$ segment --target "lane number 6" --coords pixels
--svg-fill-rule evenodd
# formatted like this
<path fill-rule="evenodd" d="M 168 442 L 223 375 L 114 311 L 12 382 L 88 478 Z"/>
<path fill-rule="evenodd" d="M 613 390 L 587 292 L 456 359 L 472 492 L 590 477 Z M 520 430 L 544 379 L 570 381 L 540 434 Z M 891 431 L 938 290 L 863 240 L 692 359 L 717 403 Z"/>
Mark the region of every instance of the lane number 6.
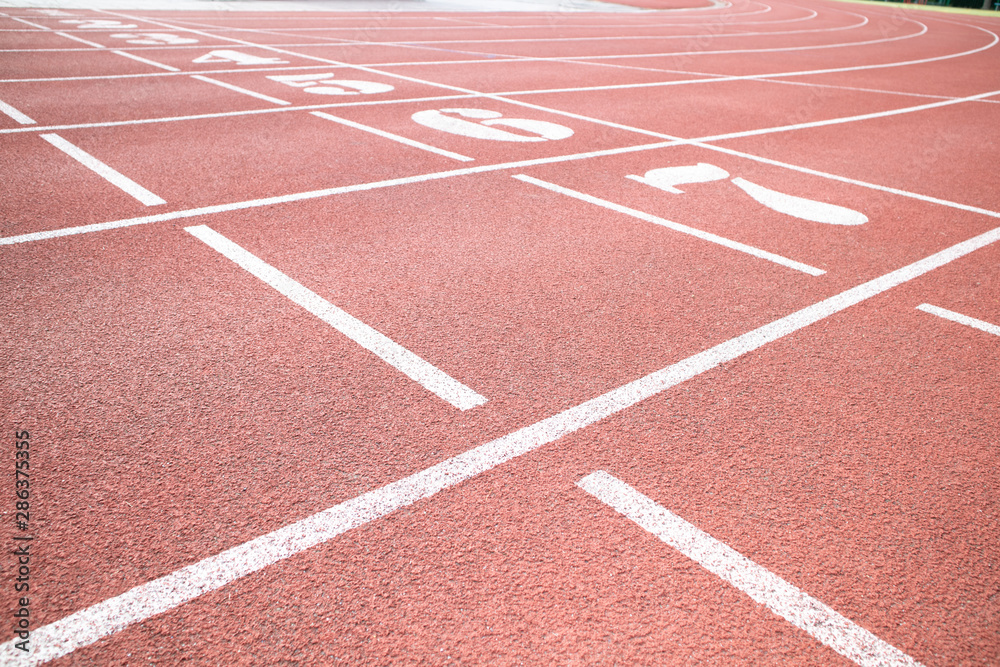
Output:
<path fill-rule="evenodd" d="M 481 109 L 459 108 L 420 111 L 412 115 L 412 119 L 419 124 L 452 134 L 480 139 L 510 142 L 538 142 L 564 139 L 574 135 L 573 130 L 564 126 L 546 121 L 514 118 L 506 118 L 499 112 Z M 529 134 L 515 133 L 502 129 L 498 125 L 520 130 Z"/>

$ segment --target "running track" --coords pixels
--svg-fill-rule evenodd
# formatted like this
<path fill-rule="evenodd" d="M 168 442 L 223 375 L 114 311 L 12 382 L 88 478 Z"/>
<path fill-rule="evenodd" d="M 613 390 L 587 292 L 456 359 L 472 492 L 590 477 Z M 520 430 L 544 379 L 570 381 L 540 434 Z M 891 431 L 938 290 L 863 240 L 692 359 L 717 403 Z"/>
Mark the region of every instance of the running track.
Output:
<path fill-rule="evenodd" d="M 1000 196 L 996 169 L 1000 120 L 1000 22 L 996 18 L 820 0 L 738 0 L 731 5 L 610 14 L 142 12 L 11 9 L 0 15 L 0 221 L 4 458 L 14 468 L 16 431 L 30 431 L 31 515 L 27 532 L 14 527 L 14 471 L 4 476 L 3 664 L 695 664 L 1000 664 L 1000 375 Z M 30 654 L 15 648 L 14 537 L 31 535 Z"/>

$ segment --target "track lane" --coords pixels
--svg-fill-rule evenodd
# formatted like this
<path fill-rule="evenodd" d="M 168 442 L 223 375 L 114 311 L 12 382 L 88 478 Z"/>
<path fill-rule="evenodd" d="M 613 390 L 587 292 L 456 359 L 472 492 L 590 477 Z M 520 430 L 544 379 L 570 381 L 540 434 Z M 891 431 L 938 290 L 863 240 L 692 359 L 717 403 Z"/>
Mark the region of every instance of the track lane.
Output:
<path fill-rule="evenodd" d="M 386 595 L 382 591 L 373 587 L 373 583 L 393 582 L 401 588 L 416 593 L 431 591 L 430 595 L 425 595 L 423 600 L 416 600 L 416 605 L 421 615 L 403 615 L 404 622 L 388 624 L 391 634 L 381 639 L 370 633 L 366 635 L 366 627 L 382 622 L 379 615 L 392 610 L 398 618 L 399 612 L 405 601 L 399 597 L 389 597 L 387 603 L 368 602 L 367 596 L 341 596 L 338 600 L 342 606 L 332 610 L 323 599 L 316 599 L 318 612 L 305 612 L 302 601 L 313 602 L 313 590 L 323 590 L 322 582 L 336 578 L 338 574 L 329 572 L 330 568 L 322 565 L 314 565 L 319 562 L 310 559 L 318 557 L 319 552 L 328 553 L 330 549 L 341 554 L 341 540 L 296 557 L 296 562 L 301 560 L 314 572 L 319 568 L 320 576 L 313 579 L 306 569 L 295 570 L 293 561 L 277 566 L 271 570 L 271 574 L 262 574 L 235 584 L 223 591 L 211 594 L 205 600 L 228 606 L 232 597 L 222 595 L 234 591 L 244 591 L 250 603 L 238 608 L 243 612 L 252 613 L 255 618 L 267 618 L 266 610 L 254 606 L 255 602 L 261 596 L 249 584 L 260 585 L 277 597 L 294 597 L 297 601 L 282 610 L 288 612 L 290 620 L 271 621 L 240 629 L 234 629 L 234 634 L 242 640 L 255 641 L 273 641 L 268 647 L 272 649 L 276 643 L 287 654 L 309 659 L 322 657 L 319 653 L 280 638 L 290 633 L 302 637 L 310 637 L 341 649 L 342 654 L 354 656 L 359 660 L 374 659 L 407 655 L 401 652 L 407 641 L 412 648 L 410 655 L 417 654 L 425 656 L 429 659 L 434 655 L 433 648 L 445 648 L 450 654 L 473 659 L 478 657 L 502 655 L 521 655 L 523 651 L 530 650 L 542 655 L 551 655 L 554 659 L 563 657 L 573 646 L 584 647 L 583 656 L 608 656 L 606 650 L 602 652 L 603 641 L 610 641 L 613 645 L 629 647 L 630 655 L 643 657 L 654 656 L 662 662 L 670 662 L 672 658 L 681 661 L 676 656 L 695 655 L 705 657 L 705 659 L 729 659 L 763 659 L 777 655 L 790 654 L 805 660 L 813 659 L 818 663 L 830 663 L 831 656 L 821 652 L 815 653 L 816 647 L 807 642 L 803 642 L 801 637 L 786 636 L 780 626 L 773 625 L 773 619 L 762 618 L 753 608 L 740 607 L 737 598 L 726 597 L 726 591 L 712 589 L 709 584 L 701 580 L 689 580 L 688 583 L 692 588 L 680 586 L 670 592 L 677 595 L 672 599 L 683 600 L 693 599 L 703 601 L 698 595 L 705 595 L 704 591 L 708 591 L 707 600 L 724 600 L 729 607 L 725 613 L 726 624 L 735 623 L 743 627 L 754 626 L 753 630 L 737 637 L 720 626 L 710 627 L 706 632 L 705 627 L 711 625 L 714 619 L 719 619 L 718 614 L 700 613 L 695 617 L 689 616 L 679 619 L 675 613 L 665 625 L 657 614 L 660 608 L 643 606 L 645 624 L 625 620 L 625 613 L 632 614 L 635 606 L 630 606 L 628 595 L 623 598 L 620 592 L 616 595 L 615 590 L 620 589 L 620 585 L 607 584 L 600 587 L 595 586 L 587 590 L 594 590 L 596 595 L 602 595 L 613 601 L 614 612 L 603 613 L 601 607 L 596 607 L 588 601 L 585 611 L 591 613 L 585 618 L 579 615 L 566 624 L 558 615 L 559 607 L 555 608 L 553 613 L 546 617 L 531 616 L 529 611 L 523 604 L 519 605 L 518 593 L 526 589 L 517 582 L 526 581 L 523 577 L 514 577 L 513 585 L 510 580 L 495 577 L 492 579 L 504 582 L 499 586 L 488 590 L 488 595 L 480 597 L 476 595 L 469 596 L 467 606 L 456 609 L 454 601 L 454 587 L 441 589 L 441 577 L 451 575 L 464 582 L 470 581 L 475 582 L 482 580 L 474 575 L 481 571 L 479 567 L 492 561 L 478 559 L 466 552 L 461 552 L 459 557 L 464 563 L 469 562 L 469 567 L 460 570 L 442 568 L 435 556 L 442 554 L 449 554 L 448 546 L 441 548 L 435 547 L 431 549 L 431 560 L 419 561 L 415 568 L 420 570 L 410 575 L 404 566 L 402 577 L 378 579 L 380 575 L 361 575 L 360 584 L 357 577 L 336 579 L 348 585 L 359 585 L 373 591 L 373 597 Z M 942 621 L 947 613 L 952 613 L 955 607 L 953 599 L 948 597 L 926 600 L 917 595 L 918 603 L 907 607 L 906 611 L 924 625 L 923 637 L 919 632 L 906 633 L 894 625 L 898 620 L 897 609 L 884 612 L 874 612 L 864 600 L 857 600 L 857 590 L 871 591 L 874 596 L 885 590 L 894 591 L 897 583 L 893 576 L 901 576 L 899 567 L 893 564 L 890 576 L 879 578 L 877 583 L 866 589 L 852 584 L 847 584 L 846 592 L 839 589 L 834 590 L 833 598 L 837 596 L 838 605 L 842 602 L 858 617 L 867 619 L 878 631 L 891 639 L 915 650 L 915 655 L 948 655 L 959 661 L 970 656 L 991 655 L 988 640 L 981 639 L 989 636 L 981 618 L 968 614 L 960 616 L 965 627 L 971 628 L 971 639 L 964 641 L 945 630 L 940 630 L 948 624 Z M 199 626 L 191 623 L 205 622 L 214 625 L 221 623 L 220 627 L 233 627 L 232 620 L 212 612 L 202 613 L 205 608 L 200 600 L 175 611 L 148 622 L 115 638 L 89 649 L 83 649 L 73 656 L 67 657 L 63 661 L 84 660 L 93 655 L 113 655 L 127 659 L 132 658 L 128 654 L 132 652 L 136 655 L 164 659 L 171 655 L 170 651 L 180 649 L 182 644 L 187 642 L 189 650 L 192 643 L 201 648 L 207 656 L 220 656 L 233 646 L 230 640 L 216 632 L 209 631 L 203 632 Z M 267 246 L 268 229 L 277 223 L 279 228 L 284 224 L 288 224 L 290 220 L 280 217 L 281 208 L 276 209 L 263 209 L 248 215 L 241 213 L 227 214 L 223 216 L 225 224 L 231 225 L 233 232 L 247 235 L 250 242 L 264 242 Z M 586 561 L 585 566 L 580 566 L 576 558 L 579 553 L 579 548 L 566 548 L 571 555 L 562 560 L 563 568 L 536 569 L 534 574 L 550 572 L 554 579 L 568 569 L 572 572 L 587 572 L 588 581 L 599 581 L 603 575 L 610 571 L 614 572 L 615 560 L 595 560 Z M 532 505 L 532 511 L 524 512 L 524 519 L 519 523 L 512 520 L 512 531 L 520 530 L 522 534 L 515 537 L 520 541 L 507 542 L 507 553 L 520 547 L 522 553 L 552 553 L 552 549 L 546 552 L 546 547 L 551 543 L 543 540 L 540 547 L 533 546 L 538 542 L 534 538 L 535 532 L 531 529 L 538 525 L 538 505 Z M 482 479 L 460 488 L 454 496 L 449 491 L 438 500 L 455 500 L 458 504 L 459 512 L 465 516 L 476 517 L 481 516 L 482 492 L 477 488 L 477 492 L 464 495 L 464 490 L 492 480 L 489 474 Z M 988 581 L 989 573 L 977 575 L 979 564 L 962 553 L 963 563 L 970 563 L 969 576 L 961 575 L 955 577 L 953 572 L 944 571 L 940 581 L 962 590 L 971 590 L 973 595 L 979 595 L 976 588 L 977 576 Z M 419 532 L 412 530 L 414 525 L 431 532 L 436 529 L 426 523 L 420 523 L 420 516 L 406 525 L 402 543 L 407 550 L 407 554 L 412 562 L 412 554 L 420 552 L 421 536 Z M 499 476 L 501 493 L 499 497 L 501 501 L 517 494 L 523 488 L 522 498 L 538 491 L 538 483 L 534 478 L 528 479 L 515 490 L 515 483 L 510 482 L 511 477 Z M 107 249 L 103 246 L 110 241 L 96 237 L 77 240 L 48 241 L 45 243 L 62 244 L 73 252 L 80 252 L 81 248 L 78 242 L 82 241 L 86 251 L 98 256 Z M 370 543 L 365 542 L 356 547 L 357 554 L 352 554 L 353 562 L 361 563 L 371 571 L 385 572 L 385 567 L 392 559 L 381 556 L 371 557 L 360 553 L 362 549 L 370 550 Z M 370 535 L 367 531 L 372 530 L 374 544 L 385 544 L 390 537 L 379 538 L 380 535 L 395 535 L 395 517 L 390 517 L 385 521 L 362 529 L 356 534 Z M 160 239 L 172 226 L 177 233 L 181 224 L 175 223 L 154 229 L 150 228 L 140 233 L 140 238 L 155 247 L 167 247 Z M 315 228 L 325 223 L 320 222 L 321 215 L 336 216 L 341 213 L 332 200 L 331 202 L 314 202 L 307 207 L 313 210 L 316 222 L 309 226 Z M 434 203 L 451 198 L 450 188 L 446 186 L 457 187 L 460 179 L 446 183 L 430 184 L 418 187 L 429 192 L 445 192 L 431 198 Z M 965 224 L 979 225 L 986 224 L 977 216 L 971 216 L 963 213 L 947 221 L 951 226 L 946 233 L 955 235 Z M 416 622 L 415 618 L 436 620 L 431 629 L 415 633 L 409 628 L 409 636 L 406 640 L 403 633 L 407 631 L 408 619 Z M 348 639 L 341 635 L 325 634 L 321 628 L 329 627 L 330 619 L 338 619 L 339 625 L 354 628 Z M 636 458 L 643 449 L 623 451 L 619 440 L 612 444 L 609 440 L 604 449 L 616 448 L 615 453 L 620 453 L 635 466 Z M 312 452 L 296 460 L 305 461 L 298 470 L 310 470 L 311 462 L 328 456 L 327 452 L 321 452 L 313 444 Z M 322 257 L 298 258 L 298 261 L 307 269 L 312 262 L 314 275 L 321 280 L 323 275 L 322 264 Z M 934 226 L 934 221 L 926 217 L 924 211 L 932 208 L 923 204 L 911 207 L 928 226 L 928 236 L 935 234 L 938 230 Z M 490 176 L 475 176 L 483 183 L 498 184 L 495 188 L 497 192 L 507 192 L 500 183 L 502 179 L 508 179 L 506 175 L 497 174 Z M 701 394 L 697 405 L 692 402 L 691 415 L 699 416 L 698 410 L 718 399 L 715 395 Z M 820 571 L 816 576 L 806 576 L 803 585 L 824 584 L 824 578 L 829 579 L 832 575 L 824 571 Z M 948 526 L 962 519 L 961 508 L 950 509 L 948 516 L 941 521 L 941 525 Z M 671 412 L 674 416 L 651 421 L 647 431 L 658 430 L 662 432 L 664 423 L 673 424 L 669 419 L 676 421 L 676 414 Z M 984 318 L 991 315 L 975 309 L 973 302 L 951 304 L 965 312 L 980 313 Z M 493 610 L 498 599 L 511 602 L 505 608 L 506 616 L 500 619 Z M 664 637 L 664 628 L 669 628 L 669 633 L 658 643 L 641 640 L 643 631 L 650 633 L 649 628 L 655 628 L 651 632 L 659 635 L 647 634 L 646 636 Z M 460 642 L 456 641 L 449 643 L 447 639 L 458 632 L 463 632 L 466 637 L 476 637 L 473 641 Z M 662 650 L 665 641 L 674 641 L 679 648 L 675 654 L 665 654 Z M 528 589 L 525 598 L 543 605 L 540 599 L 544 596 L 537 593 L 538 589 Z M 840 195 L 854 191 L 854 187 L 832 186 L 826 181 L 826 186 Z M 875 198 L 885 202 L 883 210 L 890 211 L 895 198 L 876 194 Z M 105 261 L 112 267 L 120 266 L 120 259 L 108 251 L 105 255 Z M 639 596 L 645 589 L 647 579 L 640 579 L 638 584 L 628 590 Z M 133 231 L 126 232 L 130 235 L 110 242 L 115 248 L 129 240 L 134 242 Z M 918 577 L 906 583 L 917 588 L 907 589 L 921 591 L 926 582 Z M 911 315 L 933 321 L 933 326 L 941 326 L 938 320 L 914 309 Z M 25 257 L 30 257 L 41 251 L 41 246 L 25 246 L 22 250 L 26 251 Z M 316 626 L 306 629 L 292 617 L 299 618 L 310 618 Z M 434 503 L 427 503 L 422 506 L 433 511 L 436 506 L 447 514 L 454 505 L 443 507 Z M 909 324 L 907 316 L 898 317 L 893 312 L 890 326 L 900 323 Z M 941 551 L 937 551 L 926 557 L 934 559 L 934 554 L 947 553 L 952 543 L 941 542 Z M 797 388 L 801 386 L 812 388 L 807 381 L 804 385 L 797 384 L 793 381 L 789 381 L 787 391 L 794 393 Z M 796 162 L 808 162 L 812 166 L 816 166 L 809 155 L 801 154 L 796 156 Z M 705 209 L 698 211 L 699 223 L 709 219 L 711 211 Z M 527 403 L 523 406 L 510 411 L 523 415 L 531 411 L 531 406 Z M 574 482 L 573 475 L 564 475 L 558 480 L 558 484 L 570 484 Z M 490 420 L 501 420 L 489 423 L 498 424 L 502 421 L 511 417 L 510 414 L 490 416 Z M 384 382 L 378 378 L 372 378 L 372 392 L 377 388 L 384 388 Z M 912 533 L 919 535 L 926 530 L 923 524 L 914 523 Z M 509 568 L 510 557 L 502 558 L 495 558 L 493 562 Z M 908 555 L 908 547 L 904 540 L 902 547 L 891 545 L 897 548 L 896 554 Z M 503 211 L 502 205 L 514 206 L 517 202 L 503 200 L 493 207 Z M 284 209 L 292 212 L 290 218 L 294 218 L 305 209 L 301 209 L 297 206 Z M 654 443 L 645 450 L 655 453 L 662 451 L 662 445 Z M 448 544 L 452 544 L 461 533 L 447 533 Z M 647 570 L 657 580 L 661 571 L 655 566 Z M 489 627 L 498 627 L 498 623 L 502 630 L 491 639 Z M 694 434 L 701 435 L 706 431 L 697 431 L 698 424 L 696 419 L 691 422 Z M 113 344 L 116 332 L 106 329 L 106 337 Z M 593 182 L 581 176 L 581 187 L 591 187 Z M 284 241 L 276 233 L 271 235 L 275 242 L 270 244 L 275 248 L 280 244 L 276 241 Z M 978 412 L 970 412 L 972 424 L 981 420 Z M 142 580 L 142 576 L 136 576 L 137 569 L 132 569 L 127 576 L 133 576 L 133 581 Z M 302 408 L 290 404 L 286 414 L 293 414 Z M 287 578 L 293 578 L 306 581 L 305 586 L 297 583 L 289 584 Z M 989 479 L 983 479 L 982 488 L 989 489 L 994 482 Z M 473 539 L 480 540 L 479 536 L 488 524 L 488 519 L 478 533 L 472 533 Z M 867 367 L 861 369 L 862 363 L 852 365 L 851 370 L 872 371 Z M 698 451 L 699 442 L 694 439 L 688 444 L 692 450 Z M 498 435 L 508 431 L 509 425 L 502 425 L 496 429 Z M 936 300 L 947 306 L 949 305 L 946 295 L 941 295 Z M 758 175 L 751 176 L 758 180 L 770 170 L 762 168 Z M 523 460 L 530 467 L 535 460 L 533 454 Z M 796 563 L 790 563 L 790 569 L 809 570 Z M 293 251 L 288 251 L 287 256 L 291 263 L 297 261 Z M 354 461 L 366 461 L 366 453 L 359 453 Z M 517 503 L 504 505 L 500 502 L 497 504 L 510 514 L 507 508 L 511 506 L 517 507 Z M 510 466 L 509 474 L 519 474 L 520 467 Z M 515 591 L 514 597 L 505 597 L 504 588 Z M 409 510 L 404 510 L 399 516 L 409 517 L 416 513 Z M 635 409 L 627 413 L 633 421 L 640 409 Z M 878 322 L 874 325 L 878 331 L 884 331 L 885 323 Z M 851 561 L 850 566 L 863 573 L 865 569 Z M 402 426 L 396 434 L 397 440 L 406 430 L 407 426 Z M 923 247 L 924 242 L 931 246 L 930 239 L 920 238 L 919 246 Z M 817 183 L 810 178 L 801 178 L 802 184 Z M 165 631 L 180 639 L 167 639 L 162 635 Z M 377 274 L 377 262 L 373 261 L 370 273 Z M 233 530 L 226 532 L 223 540 L 232 539 Z M 734 482 L 743 483 L 743 478 L 738 475 L 731 478 Z M 168 494 L 160 494 L 162 502 L 169 503 Z M 462 213 L 451 211 L 453 218 L 461 219 Z M 713 509 L 711 502 L 706 500 L 703 506 L 709 510 Z M 581 220 L 588 214 L 582 210 L 576 213 Z M 826 596 L 832 589 L 828 587 L 824 588 L 825 584 L 820 586 Z M 862 179 L 876 180 L 869 171 Z M 749 384 L 753 384 L 759 380 L 760 375 L 754 375 Z M 175 522 L 178 531 L 184 530 L 183 524 L 177 522 L 178 518 Z M 407 596 L 406 605 L 414 604 L 413 597 Z M 782 172 L 782 182 L 787 183 L 788 173 Z M 784 240 L 792 247 L 797 244 L 790 238 Z M 174 458 L 166 455 L 163 460 L 167 462 L 174 462 Z M 572 371 L 580 370 L 572 364 L 565 364 Z M 471 572 L 473 576 L 464 579 L 462 572 Z M 844 260 L 844 267 L 854 267 L 853 263 Z M 801 550 L 800 541 L 795 541 L 793 547 Z M 996 265 L 987 258 L 985 267 Z M 152 649 L 148 648 L 155 643 L 161 644 L 159 648 Z M 860 202 L 866 199 L 859 194 L 854 194 Z M 144 287 L 144 293 L 151 294 L 155 291 Z M 450 530 L 451 518 L 449 517 L 445 531 Z M 752 493 L 745 493 L 741 498 L 754 497 Z M 869 247 L 873 251 L 879 249 L 876 243 Z M 648 470 L 649 474 L 655 476 L 655 467 Z M 260 487 L 260 491 L 254 490 L 257 494 L 264 493 L 265 487 Z M 135 533 L 138 540 L 142 540 L 141 531 Z M 775 543 L 780 545 L 782 537 L 780 533 Z M 951 369 L 951 363 L 946 361 L 944 368 Z M 783 370 L 786 364 L 779 360 L 778 364 Z M 141 500 L 141 495 L 130 498 L 134 501 Z M 72 575 L 66 579 L 67 585 L 71 585 Z M 518 634 L 525 639 L 519 643 L 516 638 Z M 386 211 L 385 218 L 397 213 Z M 633 543 L 626 543 L 628 549 L 634 549 Z M 170 406 L 158 407 L 161 411 L 168 410 Z M 178 272 L 177 277 L 179 282 L 184 272 Z M 252 355 L 253 351 L 247 350 L 241 354 Z M 584 467 L 581 460 L 579 468 L 581 475 Z M 192 478 L 185 482 L 190 485 L 195 484 Z M 620 627 L 628 627 L 627 632 L 619 631 Z M 229 481 L 237 483 L 241 480 L 237 477 Z M 909 535 L 905 530 L 900 530 L 898 534 Z M 544 414 L 544 407 L 534 406 Z M 531 540 L 525 540 L 524 535 L 532 535 Z M 127 293 L 129 289 L 122 285 L 121 290 Z M 127 556 L 123 554 L 118 557 L 127 561 Z M 925 192 L 920 187 L 914 187 L 918 192 Z M 433 266 L 433 260 L 427 259 L 428 265 Z M 666 153 L 683 149 L 667 149 Z M 349 195 L 346 199 L 355 199 L 356 195 Z M 840 539 L 843 531 L 839 532 L 834 531 Z M 707 636 L 711 641 L 706 645 L 704 641 Z M 248 471 L 250 466 L 244 466 L 241 470 Z M 953 197 L 958 191 L 953 191 L 948 194 Z M 213 375 L 213 371 L 207 370 L 207 376 Z M 346 608 L 350 611 L 346 614 L 340 610 Z M 144 282 L 140 280 L 135 283 L 144 286 Z M 95 303 L 97 309 L 101 311 L 101 305 Z M 920 420 L 910 419 L 910 423 L 915 423 Z M 978 539 L 974 533 L 969 539 Z M 621 559 L 620 554 L 615 556 L 616 561 Z M 153 308 L 149 307 L 145 312 L 152 312 Z M 863 377 L 861 383 L 864 387 L 866 381 Z M 136 395 L 143 395 L 143 391 L 137 391 Z M 280 521 L 280 517 L 271 517 L 276 521 Z M 152 530 L 151 526 L 145 526 L 145 530 Z M 216 224 L 217 218 L 213 218 L 212 225 Z M 178 221 L 183 224 L 189 224 L 189 221 Z M 376 423 L 378 419 L 372 418 L 371 423 Z M 547 495 L 546 500 L 557 496 Z M 902 414 L 898 418 L 902 419 L 908 415 Z M 482 267 L 472 266 L 473 271 Z M 142 366 L 141 359 L 135 366 Z M 488 631 L 481 631 L 484 624 Z M 348 258 L 343 264 L 350 262 L 352 258 Z M 855 332 L 857 328 L 851 328 L 851 334 Z M 800 477 L 808 478 L 808 472 Z M 568 501 L 563 507 L 571 507 Z M 380 526 L 386 526 L 380 530 L 374 530 Z M 932 581 L 931 585 L 937 585 L 938 581 Z M 188 369 L 187 375 L 192 376 L 192 372 Z M 745 534 L 741 534 L 737 537 L 746 538 Z M 133 269 L 138 268 L 133 260 Z M 602 637 L 598 642 L 593 637 Z M 559 171 L 560 175 L 570 173 Z M 671 402 L 672 406 L 676 401 L 675 397 Z M 240 516 L 238 509 L 234 516 Z M 810 377 L 807 370 L 802 372 Z M 61 604 L 66 608 L 65 599 Z M 705 184 L 706 189 L 713 184 Z M 450 432 L 445 437 L 453 437 Z M 245 509 L 250 510 L 250 502 Z M 128 520 L 128 516 L 123 515 L 124 520 Z M 960 610 L 958 614 L 963 614 L 965 610 Z M 316 419 L 315 424 L 323 423 Z M 882 562 L 875 559 L 869 562 Z M 94 653 L 103 650 L 107 653 Z M 728 203 L 716 201 L 715 204 Z M 781 561 L 779 557 L 772 562 Z M 162 563 L 156 567 L 164 568 Z M 964 381 L 956 380 L 959 385 Z M 848 447 L 852 443 L 847 443 L 844 448 Z M 872 262 L 873 268 L 878 262 Z M 106 290 L 114 289 L 102 286 Z M 130 305 L 124 311 L 129 312 Z M 801 356 L 807 356 L 808 350 Z M 354 408 L 345 408 L 349 412 Z M 897 418 L 897 414 L 893 413 L 893 418 Z M 613 535 L 607 539 L 616 539 Z M 720 155 L 717 151 L 712 156 Z M 91 265 L 84 265 L 88 270 Z M 136 350 L 133 354 L 138 359 Z M 990 391 L 988 384 L 985 391 Z M 621 429 L 616 433 L 621 436 Z M 570 590 L 578 592 L 579 588 Z M 964 108 L 971 105 L 960 105 Z M 136 516 L 143 517 L 141 512 Z M 992 321 L 1000 321 L 994 317 Z M 911 529 L 909 525 L 903 529 Z M 738 611 L 730 612 L 730 608 Z M 342 200 L 338 197 L 337 204 Z M 571 601 L 573 596 L 566 598 Z M 391 191 L 394 197 L 396 191 Z M 924 413 L 919 413 L 922 419 Z M 232 502 L 227 507 L 233 507 Z M 474 613 L 469 613 L 470 607 Z M 465 510 L 466 505 L 471 509 Z M 443 590 L 443 594 L 436 593 Z M 363 206 L 362 210 L 369 208 Z M 849 544 L 849 539 L 844 544 Z M 117 584 L 111 584 L 112 588 Z M 838 544 L 837 549 L 842 547 Z"/>

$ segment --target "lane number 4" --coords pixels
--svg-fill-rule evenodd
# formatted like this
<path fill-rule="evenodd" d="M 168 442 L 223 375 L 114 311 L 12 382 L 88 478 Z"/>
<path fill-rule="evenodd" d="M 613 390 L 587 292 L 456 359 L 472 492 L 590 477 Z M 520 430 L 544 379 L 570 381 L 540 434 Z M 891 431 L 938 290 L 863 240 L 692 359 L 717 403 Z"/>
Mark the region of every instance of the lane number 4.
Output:
<path fill-rule="evenodd" d="M 60 23 L 75 25 L 80 29 L 109 30 L 113 29 L 118 30 L 123 30 L 134 29 L 138 27 L 136 24 L 125 24 L 119 21 L 111 20 L 89 19 L 62 19 Z"/>
<path fill-rule="evenodd" d="M 231 62 L 241 66 L 250 65 L 286 64 L 288 62 L 275 57 L 264 57 L 248 54 L 233 50 L 213 50 L 206 54 L 192 60 L 193 63 L 214 63 Z"/>

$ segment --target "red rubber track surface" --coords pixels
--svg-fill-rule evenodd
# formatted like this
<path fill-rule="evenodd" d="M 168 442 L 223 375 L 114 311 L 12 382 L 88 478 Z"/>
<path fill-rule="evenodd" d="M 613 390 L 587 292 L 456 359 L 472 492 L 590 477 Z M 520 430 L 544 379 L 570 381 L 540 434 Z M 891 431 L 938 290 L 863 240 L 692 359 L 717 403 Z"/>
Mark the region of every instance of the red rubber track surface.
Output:
<path fill-rule="evenodd" d="M 642 13 L 271 13 L 4 9 L 0 18 L 0 350 L 5 378 L 0 394 L 1 460 L 15 467 L 15 431 L 30 431 L 31 518 L 25 531 L 15 525 L 15 474 L 0 475 L 2 640 L 15 638 L 14 538 L 31 535 L 31 652 L 44 652 L 50 624 L 542 420 L 1000 226 L 995 171 L 1000 113 L 1000 21 L 991 16 L 935 13 L 878 3 L 740 0 L 727 7 L 650 0 Z M 186 601 L 75 643 L 50 664 L 850 664 L 850 660 L 578 488 L 579 479 L 602 469 L 923 665 L 1000 664 L 1000 377 L 1000 336 L 918 310 L 925 303 L 1000 327 L 1000 247 L 995 242 L 787 335 L 448 488 Z M 462 412 L 188 232 L 203 224 L 488 400 Z M 516 120 L 498 127 L 530 141 L 498 141 L 417 123 L 420 112 L 459 109 Z M 751 196 L 740 183 L 863 213 L 864 225 L 823 224 Z M 727 175 L 660 188 L 633 179 L 658 169 L 696 166 Z M 166 203 L 155 204 L 58 148 L 56 135 Z M 314 89 L 354 80 L 376 88 L 334 96 Z"/>

